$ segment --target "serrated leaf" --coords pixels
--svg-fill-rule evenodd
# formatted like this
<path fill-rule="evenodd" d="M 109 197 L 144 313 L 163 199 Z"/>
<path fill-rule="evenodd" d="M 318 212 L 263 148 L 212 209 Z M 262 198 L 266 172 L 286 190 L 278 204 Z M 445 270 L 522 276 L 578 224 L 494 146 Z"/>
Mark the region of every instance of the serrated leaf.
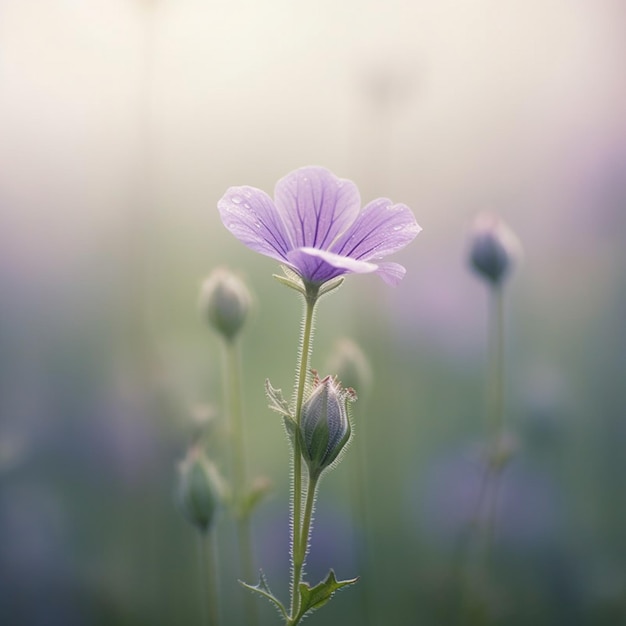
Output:
<path fill-rule="evenodd" d="M 269 408 L 274 411 L 284 416 L 291 418 L 293 417 L 289 407 L 289 403 L 284 398 L 281 389 L 273 388 L 268 378 L 266 379 L 265 388 L 267 397 L 269 401 Z"/>
<path fill-rule="evenodd" d="M 300 606 L 295 624 L 308 613 L 321 607 L 327 603 L 332 597 L 336 591 L 346 586 L 352 585 L 358 581 L 358 577 L 352 579 L 337 581 L 334 571 L 331 568 L 325 580 L 312 587 L 305 583 L 300 583 L 299 587 L 300 599 Z"/>
<path fill-rule="evenodd" d="M 286 621 L 288 618 L 287 610 L 280 600 L 274 596 L 270 589 L 263 571 L 261 569 L 258 585 L 251 585 L 239 580 L 240 584 L 244 587 L 264 597 L 274 604 Z"/>

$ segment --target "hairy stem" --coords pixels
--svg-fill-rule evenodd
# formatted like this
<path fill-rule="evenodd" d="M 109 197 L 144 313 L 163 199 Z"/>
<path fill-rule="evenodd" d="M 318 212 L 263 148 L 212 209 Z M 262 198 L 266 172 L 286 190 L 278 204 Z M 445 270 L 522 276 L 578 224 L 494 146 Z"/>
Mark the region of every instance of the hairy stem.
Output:
<path fill-rule="evenodd" d="M 289 626 L 295 626 L 301 621 L 297 617 L 299 610 L 299 593 L 298 588 L 305 562 L 309 544 L 312 525 L 314 504 L 316 499 L 317 491 L 318 477 L 310 478 L 307 485 L 305 500 L 305 506 L 302 521 L 298 552 L 294 554 L 294 568 L 296 575 L 293 582 L 297 581 L 296 588 L 296 592 L 298 599 L 292 611 Z"/>
<path fill-rule="evenodd" d="M 302 487 L 302 456 L 299 438 L 295 435 L 294 440 L 293 467 L 292 479 L 293 483 L 291 496 L 292 500 L 291 507 L 292 516 L 291 525 L 292 538 L 291 545 L 291 561 L 292 565 L 291 578 L 291 605 L 290 610 L 292 618 L 297 614 L 299 607 L 299 585 L 302 577 L 303 561 L 299 564 L 299 555 L 303 552 L 302 541 L 302 530 L 303 526 L 302 511 L 303 492 Z M 297 429 L 300 425 L 302 408 L 304 397 L 309 360 L 312 348 L 314 313 L 317 297 L 317 289 L 305 296 L 305 307 L 300 350 L 300 358 L 297 371 L 295 416 Z M 303 550 L 306 551 L 306 544 Z"/>

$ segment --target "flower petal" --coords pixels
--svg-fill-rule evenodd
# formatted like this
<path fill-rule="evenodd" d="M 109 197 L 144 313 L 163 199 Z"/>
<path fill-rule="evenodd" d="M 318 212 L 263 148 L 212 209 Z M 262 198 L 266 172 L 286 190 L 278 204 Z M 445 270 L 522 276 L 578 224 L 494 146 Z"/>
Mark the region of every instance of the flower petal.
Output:
<path fill-rule="evenodd" d="M 406 268 L 398 263 L 392 262 L 379 263 L 376 272 L 388 285 L 395 286 L 402 280 L 406 273 Z"/>
<path fill-rule="evenodd" d="M 293 247 L 311 247 L 319 249 L 328 249 L 336 238 L 348 228 L 357 217 L 360 207 L 360 196 L 356 185 L 351 181 L 338 178 L 323 167 L 306 167 L 293 171 L 277 182 L 275 190 L 275 202 L 293 242 Z"/>
<path fill-rule="evenodd" d="M 230 187 L 218 203 L 218 207 L 222 220 L 227 229 L 240 241 L 253 250 L 274 258 L 282 262 L 287 260 L 287 253 L 293 246 L 284 224 L 272 200 L 266 193 L 259 189 L 247 186 Z"/>
<path fill-rule="evenodd" d="M 322 283 L 347 273 L 371 273 L 378 270 L 378 265 L 342 256 L 326 251 L 306 247 L 295 249 L 288 254 L 289 264 L 297 270 L 304 280 L 315 283 Z"/>
<path fill-rule="evenodd" d="M 348 231 L 346 231 L 332 248 L 332 251 L 342 255 L 366 261 L 383 257 L 404 247 L 422 230 L 411 211 L 405 204 L 393 204 L 391 200 L 384 198 L 380 198 L 371 202 L 364 208 Z"/>

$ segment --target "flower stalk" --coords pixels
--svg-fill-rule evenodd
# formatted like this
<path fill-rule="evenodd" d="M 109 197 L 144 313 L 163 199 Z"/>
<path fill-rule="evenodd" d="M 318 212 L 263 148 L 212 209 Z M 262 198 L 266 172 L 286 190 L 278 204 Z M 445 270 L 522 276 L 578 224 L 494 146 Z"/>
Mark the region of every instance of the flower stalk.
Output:
<path fill-rule="evenodd" d="M 217 204 L 224 225 L 234 236 L 251 249 L 283 264 L 284 276 L 275 276 L 280 282 L 300 293 L 305 300 L 294 391 L 291 404 L 284 399 L 281 391 L 266 381 L 266 389 L 271 409 L 282 415 L 291 445 L 290 546 L 291 567 L 289 609 L 273 594 L 262 571 L 257 585 L 243 583 L 245 587 L 272 602 L 282 616 L 287 626 L 296 626 L 306 615 L 327 603 L 337 590 L 356 582 L 357 578 L 338 581 L 332 568 L 324 580 L 313 586 L 303 580 L 318 484 L 321 474 L 336 464 L 351 435 L 351 427 L 347 404 L 356 397 L 351 389 L 343 389 L 336 377 L 314 378 L 312 390 L 307 383 L 312 352 L 316 305 L 320 297 L 338 288 L 346 274 L 376 273 L 388 284 L 397 285 L 407 271 L 401 264 L 379 260 L 405 247 L 421 230 L 409 208 L 380 197 L 361 208 L 359 190 L 352 181 L 340 179 L 323 167 L 303 167 L 277 181 L 273 200 L 264 191 L 248 186 L 230 187 Z"/>
<path fill-rule="evenodd" d="M 231 507 L 236 530 L 236 549 L 238 553 L 240 577 L 250 580 L 254 574 L 252 533 L 251 524 L 252 504 L 258 494 L 248 489 L 242 399 L 242 380 L 239 338 L 249 316 L 252 303 L 252 297 L 245 283 L 234 273 L 224 268 L 216 268 L 203 284 L 200 295 L 200 307 L 202 315 L 218 334 L 222 344 L 224 403 L 229 429 L 229 450 L 231 493 Z M 243 602 L 247 625 L 256 626 L 259 620 L 257 607 L 254 599 L 247 593 Z"/>
<path fill-rule="evenodd" d="M 188 450 L 184 460 L 179 464 L 178 503 L 182 514 L 198 531 L 198 545 L 200 592 L 202 603 L 203 622 L 208 626 L 219 626 L 218 558 L 215 537 L 215 529 L 216 519 L 223 500 L 224 486 L 216 467 L 207 456 L 199 441 L 195 441 Z"/>
<path fill-rule="evenodd" d="M 291 527 L 292 531 L 291 552 L 292 569 L 291 574 L 291 616 L 296 615 L 299 608 L 298 604 L 299 598 L 298 590 L 301 579 L 309 531 L 307 527 L 307 536 L 303 537 L 302 531 L 304 523 L 301 512 L 303 496 L 302 489 L 303 482 L 302 461 L 302 453 L 300 437 L 294 436 L 293 468 L 292 477 L 293 482 L 291 507 L 292 513 Z M 315 308 L 317 303 L 318 289 L 310 285 L 305 296 L 304 322 L 303 321 L 299 363 L 297 371 L 296 384 L 295 425 L 298 430 L 301 424 L 302 410 L 309 360 L 311 355 L 314 331 Z M 307 497 L 307 506 L 309 503 L 309 494 L 312 486 L 309 481 Z M 304 539 L 304 550 L 302 545 Z M 310 518 L 308 525 L 310 527 Z"/>
<path fill-rule="evenodd" d="M 203 621 L 206 626 L 220 626 L 220 611 L 218 581 L 218 553 L 214 530 L 210 529 L 207 533 L 199 533 L 198 538 L 198 550 L 201 588 L 201 595 L 204 600 L 203 605 Z"/>
<path fill-rule="evenodd" d="M 231 467 L 234 512 L 235 518 L 240 575 L 246 580 L 251 580 L 254 575 L 254 565 L 251 520 L 251 508 L 243 506 L 247 487 L 247 475 L 242 404 L 241 399 L 241 361 L 238 346 L 235 341 L 224 342 L 226 385 L 228 399 L 227 404 L 230 421 Z M 253 597 L 245 593 L 244 602 L 244 609 L 246 617 L 246 623 L 252 626 L 258 624 L 258 609 Z"/>
<path fill-rule="evenodd" d="M 521 253 L 521 246 L 516 236 L 498 216 L 490 214 L 481 214 L 476 217 L 470 244 L 469 263 L 474 272 L 484 281 L 488 289 L 487 336 L 488 359 L 486 379 L 486 448 L 484 467 L 478 489 L 474 512 L 471 518 L 467 534 L 459 548 L 459 558 L 470 548 L 469 544 L 473 534 L 478 534 L 476 538 L 480 570 L 478 574 L 485 577 L 489 569 L 495 535 L 498 494 L 502 474 L 512 451 L 505 446 L 504 435 L 505 338 L 504 325 L 504 285 Z M 470 619 L 477 615 L 480 623 L 489 618 L 484 601 L 473 602 L 469 592 L 470 583 L 469 578 L 461 592 L 460 613 L 468 615 Z"/>
<path fill-rule="evenodd" d="M 494 284 L 489 291 L 489 329 L 490 359 L 488 381 L 489 406 L 488 411 L 489 422 L 488 427 L 489 437 L 487 466 L 484 489 L 487 500 L 485 539 L 485 561 L 488 562 L 492 547 L 496 523 L 498 486 L 501 474 L 507 461 L 503 456 L 504 399 L 504 383 L 505 379 L 504 364 L 504 319 L 503 290 L 499 284 Z"/>

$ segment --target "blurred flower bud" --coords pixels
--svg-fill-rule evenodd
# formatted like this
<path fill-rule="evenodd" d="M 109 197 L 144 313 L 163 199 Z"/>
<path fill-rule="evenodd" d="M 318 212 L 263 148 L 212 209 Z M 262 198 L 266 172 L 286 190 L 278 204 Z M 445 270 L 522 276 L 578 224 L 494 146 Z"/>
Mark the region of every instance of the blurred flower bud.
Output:
<path fill-rule="evenodd" d="M 299 434 L 302 446 L 302 454 L 308 466 L 311 478 L 317 479 L 323 471 L 334 463 L 350 438 L 351 428 L 347 403 L 356 399 L 356 395 L 352 389 L 343 389 L 336 377 L 327 376 L 321 380 L 314 371 L 314 386 L 310 395 L 304 404 L 302 410 Z"/>
<path fill-rule="evenodd" d="M 233 340 L 244 325 L 252 304 L 252 297 L 245 283 L 234 273 L 224 268 L 218 268 L 212 272 L 202 285 L 199 303 L 201 313 L 215 329 L 220 334 L 229 341 Z"/>
<path fill-rule="evenodd" d="M 369 389 L 372 382 L 372 372 L 369 361 L 362 350 L 357 343 L 347 338 L 343 338 L 336 341 L 328 363 L 328 371 L 335 372 L 336 376 L 348 388 L 354 389 L 362 399 Z"/>
<path fill-rule="evenodd" d="M 221 481 L 216 468 L 199 446 L 192 446 L 189 450 L 186 457 L 179 467 L 179 482 L 178 499 L 183 515 L 202 532 L 207 532 L 212 525 L 221 503 L 222 493 Z"/>
<path fill-rule="evenodd" d="M 521 255 L 521 246 L 516 236 L 504 222 L 494 214 L 483 213 L 478 215 L 474 223 L 470 244 L 470 263 L 474 270 L 495 285 L 500 284 L 509 272 L 515 262 Z"/>

